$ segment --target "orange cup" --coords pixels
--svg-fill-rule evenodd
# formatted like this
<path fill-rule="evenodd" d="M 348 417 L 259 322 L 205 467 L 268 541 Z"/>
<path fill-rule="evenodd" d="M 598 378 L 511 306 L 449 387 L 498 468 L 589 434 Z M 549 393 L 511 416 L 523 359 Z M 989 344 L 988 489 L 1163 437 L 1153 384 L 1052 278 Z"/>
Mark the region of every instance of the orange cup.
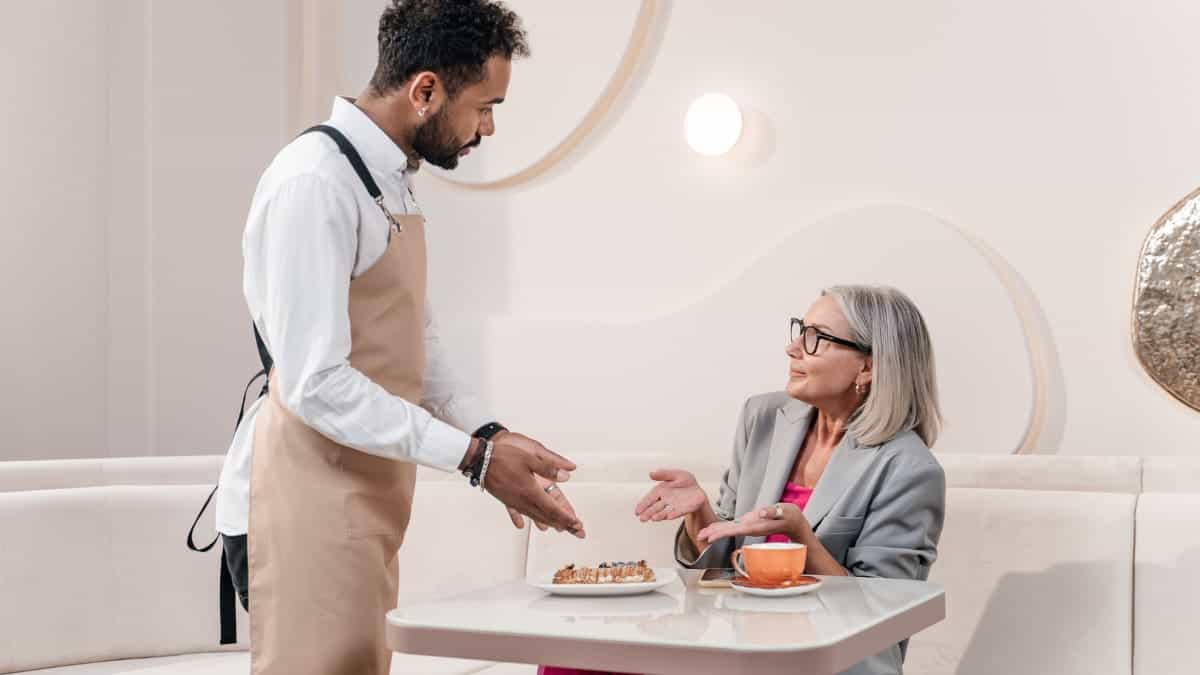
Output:
<path fill-rule="evenodd" d="M 761 543 L 742 547 L 733 552 L 732 561 L 736 570 L 755 584 L 774 585 L 799 582 L 804 573 L 807 556 L 806 545 L 794 543 Z"/>

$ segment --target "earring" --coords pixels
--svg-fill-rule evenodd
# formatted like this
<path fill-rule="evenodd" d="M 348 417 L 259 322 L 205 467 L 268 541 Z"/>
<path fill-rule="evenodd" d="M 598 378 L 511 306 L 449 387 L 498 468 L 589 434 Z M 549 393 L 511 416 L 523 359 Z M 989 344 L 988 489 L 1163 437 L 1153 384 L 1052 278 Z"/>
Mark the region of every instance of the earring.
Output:
<path fill-rule="evenodd" d="M 855 390 L 856 394 L 861 395 L 863 392 L 864 388 L 862 384 L 856 382 L 855 386 Z"/>

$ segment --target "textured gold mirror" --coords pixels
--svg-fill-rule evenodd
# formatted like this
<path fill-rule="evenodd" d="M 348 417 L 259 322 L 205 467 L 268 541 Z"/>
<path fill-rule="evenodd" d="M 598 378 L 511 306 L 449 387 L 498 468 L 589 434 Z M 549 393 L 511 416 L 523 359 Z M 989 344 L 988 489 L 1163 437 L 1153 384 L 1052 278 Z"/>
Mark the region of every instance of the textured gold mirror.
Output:
<path fill-rule="evenodd" d="M 1135 352 L 1146 370 L 1156 382 L 1178 399 L 1196 410 L 1200 410 L 1200 188 L 1174 206 L 1154 225 L 1146 239 L 1138 263 L 1133 312 L 1132 336 Z"/>

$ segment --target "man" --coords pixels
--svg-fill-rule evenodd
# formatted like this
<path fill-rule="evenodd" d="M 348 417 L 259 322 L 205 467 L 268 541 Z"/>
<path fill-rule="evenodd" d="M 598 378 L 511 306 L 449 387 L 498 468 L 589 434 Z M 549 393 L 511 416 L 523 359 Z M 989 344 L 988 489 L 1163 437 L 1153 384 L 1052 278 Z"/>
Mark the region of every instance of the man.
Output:
<path fill-rule="evenodd" d="M 395 605 L 398 581 L 396 556 L 409 520 L 416 464 L 462 472 L 505 505 L 518 528 L 525 513 L 537 523 L 583 536 L 583 527 L 557 486 L 576 466 L 530 438 L 507 430 L 477 408 L 448 368 L 426 300 L 424 221 L 412 196 L 411 177 L 422 160 L 450 170 L 495 129 L 492 110 L 505 99 L 513 57 L 528 55 L 526 37 L 517 16 L 494 0 L 394 0 L 379 20 L 379 62 L 368 89 L 356 100 L 337 98 L 326 130 L 303 134 L 280 152 L 260 179 L 250 210 L 244 238 L 244 294 L 272 365 L 268 393 L 255 402 L 238 428 L 222 472 L 217 495 L 217 520 L 234 586 L 249 611 L 253 674 L 387 674 L 391 655 L 384 642 L 384 613 Z"/>

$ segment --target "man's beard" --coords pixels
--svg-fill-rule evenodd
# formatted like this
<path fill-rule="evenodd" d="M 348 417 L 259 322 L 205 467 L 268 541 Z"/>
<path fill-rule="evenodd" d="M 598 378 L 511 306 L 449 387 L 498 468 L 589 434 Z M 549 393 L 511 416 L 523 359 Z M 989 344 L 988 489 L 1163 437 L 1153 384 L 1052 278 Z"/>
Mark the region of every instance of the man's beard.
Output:
<path fill-rule="evenodd" d="M 479 145 L 482 138 L 478 136 L 472 141 L 464 145 L 459 144 L 446 121 L 446 108 L 444 107 L 416 129 L 413 141 L 413 148 L 422 159 L 443 169 L 452 170 L 458 166 L 459 154 L 463 149 Z"/>

